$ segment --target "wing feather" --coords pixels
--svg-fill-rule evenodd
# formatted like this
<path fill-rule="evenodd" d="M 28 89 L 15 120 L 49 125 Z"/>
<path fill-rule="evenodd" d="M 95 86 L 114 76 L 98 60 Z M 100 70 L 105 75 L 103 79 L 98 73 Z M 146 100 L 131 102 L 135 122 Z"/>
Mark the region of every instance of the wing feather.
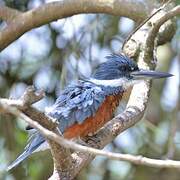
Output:
<path fill-rule="evenodd" d="M 75 123 L 77 123 L 81 124 L 87 118 L 95 115 L 95 113 L 105 99 L 105 95 L 104 92 L 101 87 L 98 87 L 92 83 L 80 81 L 78 85 L 72 85 L 68 86 L 65 90 L 56 101 L 52 108 L 51 109 L 47 114 L 52 117 L 58 120 L 60 124 L 59 128 L 63 133 L 65 129 L 69 127 Z"/>

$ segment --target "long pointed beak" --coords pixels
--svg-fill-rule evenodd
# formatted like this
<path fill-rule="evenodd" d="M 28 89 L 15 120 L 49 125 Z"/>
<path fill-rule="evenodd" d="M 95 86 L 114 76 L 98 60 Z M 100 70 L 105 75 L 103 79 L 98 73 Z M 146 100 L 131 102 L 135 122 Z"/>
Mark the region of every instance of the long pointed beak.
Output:
<path fill-rule="evenodd" d="M 140 69 L 142 70 L 132 72 L 131 74 L 134 78 L 135 79 L 152 79 L 167 78 L 172 76 L 174 75 L 165 72 L 161 72 L 149 70 L 144 70 Z"/>

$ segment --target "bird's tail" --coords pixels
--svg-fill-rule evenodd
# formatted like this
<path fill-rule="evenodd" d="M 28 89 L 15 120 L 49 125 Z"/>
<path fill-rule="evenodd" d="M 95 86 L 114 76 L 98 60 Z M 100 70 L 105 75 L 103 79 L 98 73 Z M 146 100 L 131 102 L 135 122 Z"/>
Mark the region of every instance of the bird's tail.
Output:
<path fill-rule="evenodd" d="M 9 171 L 15 167 L 24 160 L 30 155 L 30 153 L 26 151 L 25 151 L 17 157 L 18 158 L 7 167 L 7 171 Z"/>
<path fill-rule="evenodd" d="M 8 171 L 20 164 L 22 161 L 29 157 L 32 153 L 40 151 L 42 149 L 40 148 L 45 142 L 45 140 L 43 136 L 37 132 L 35 133 L 32 134 L 34 135 L 31 135 L 28 145 L 26 146 L 24 152 L 18 156 L 16 160 L 10 164 L 7 168 L 7 172 Z M 44 147 L 43 151 L 45 149 Z"/>

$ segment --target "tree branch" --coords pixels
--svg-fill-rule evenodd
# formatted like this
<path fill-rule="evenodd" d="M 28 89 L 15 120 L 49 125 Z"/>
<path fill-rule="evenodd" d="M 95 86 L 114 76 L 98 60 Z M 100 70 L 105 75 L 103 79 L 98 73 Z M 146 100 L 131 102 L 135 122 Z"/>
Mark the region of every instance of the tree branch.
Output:
<path fill-rule="evenodd" d="M 55 133 L 59 136 L 59 132 L 56 128 L 57 126 L 57 122 L 53 119 L 47 116 L 43 113 L 32 107 L 31 104 L 32 104 L 38 101 L 44 97 L 44 92 L 42 91 L 36 92 L 34 88 L 35 87 L 29 86 L 26 90 L 22 97 L 18 100 L 4 99 L 0 99 L 0 112 L 2 112 L 6 111 L 11 113 L 24 119 L 25 118 L 27 123 L 31 126 L 36 128 L 39 124 L 51 131 Z M 59 169 L 58 170 L 57 172 L 61 171 L 61 177 L 68 177 L 69 171 L 70 169 L 72 173 L 75 169 L 73 167 L 73 157 L 72 159 L 70 150 L 59 145 L 54 141 L 50 140 L 52 139 L 47 139 L 48 143 L 49 143 L 52 155 L 54 162 L 55 169 Z"/>
<path fill-rule="evenodd" d="M 23 13 L 19 11 L 6 6 L 0 6 L 0 19 L 1 19 L 7 22 L 8 23 L 9 23 L 16 17 L 22 14 Z"/>
<path fill-rule="evenodd" d="M 152 3 L 138 2 L 134 0 L 90 0 L 92 1 L 86 0 L 61 0 L 63 1 L 54 2 L 45 4 L 39 7 L 21 14 L 18 13 L 18 17 L 11 19 L 12 20 L 7 27 L 0 31 L 0 50 L 2 50 L 8 46 L 12 42 L 18 38 L 26 32 L 32 29 L 59 19 L 69 17 L 76 14 L 87 13 L 104 13 L 119 16 L 125 16 L 139 22 L 146 18 L 149 13 L 151 12 L 155 5 Z M 0 18 L 7 20 L 9 12 L 14 18 L 14 10 L 4 6 L 0 8 Z"/>
<path fill-rule="evenodd" d="M 117 160 L 126 161 L 139 165 L 144 165 L 152 167 L 163 168 L 180 168 L 180 161 L 168 160 L 160 160 L 147 158 L 140 155 L 133 155 L 127 154 L 115 153 L 107 152 L 102 150 L 96 149 L 93 148 L 80 145 L 72 141 L 67 140 L 49 130 L 40 125 L 38 122 L 34 121 L 27 116 L 16 108 L 14 108 L 8 105 L 3 103 L 0 100 L 0 107 L 4 109 L 5 109 L 5 111 L 9 112 L 16 116 L 21 118 L 24 120 L 33 127 L 37 129 L 42 135 L 48 139 L 50 139 L 55 142 L 64 147 L 78 151 L 95 155 L 98 155 L 107 157 L 111 159 Z M 68 179 L 71 179 L 71 177 L 68 177 Z M 68 170 L 70 168 L 69 166 Z"/>
<path fill-rule="evenodd" d="M 159 30 L 162 24 L 163 24 L 170 19 L 176 17 L 174 16 L 180 15 L 180 5 L 178 5 L 168 12 L 167 13 L 163 12 L 160 14 L 160 18 L 156 21 L 154 22 L 150 22 L 153 27 L 151 30 L 147 39 L 149 45 L 152 45 L 149 47 L 152 47 L 153 49 L 154 45 L 155 41 L 154 41 Z M 150 51 L 152 51 L 151 49 Z"/>

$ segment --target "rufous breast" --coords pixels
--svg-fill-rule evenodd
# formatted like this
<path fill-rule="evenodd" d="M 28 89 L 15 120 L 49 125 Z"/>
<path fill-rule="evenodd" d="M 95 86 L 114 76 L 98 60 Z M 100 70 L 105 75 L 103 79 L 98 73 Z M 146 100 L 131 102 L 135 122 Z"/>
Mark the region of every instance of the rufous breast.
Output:
<path fill-rule="evenodd" d="M 79 124 L 77 123 L 66 129 L 64 133 L 64 137 L 68 139 L 70 139 L 78 137 L 84 137 L 91 133 L 93 134 L 99 129 L 108 121 L 112 119 L 115 110 L 119 104 L 119 100 L 120 101 L 122 97 L 122 92 L 121 94 L 108 96 L 102 104 L 98 109 L 95 115 L 90 117 L 86 118 L 82 124 Z"/>

